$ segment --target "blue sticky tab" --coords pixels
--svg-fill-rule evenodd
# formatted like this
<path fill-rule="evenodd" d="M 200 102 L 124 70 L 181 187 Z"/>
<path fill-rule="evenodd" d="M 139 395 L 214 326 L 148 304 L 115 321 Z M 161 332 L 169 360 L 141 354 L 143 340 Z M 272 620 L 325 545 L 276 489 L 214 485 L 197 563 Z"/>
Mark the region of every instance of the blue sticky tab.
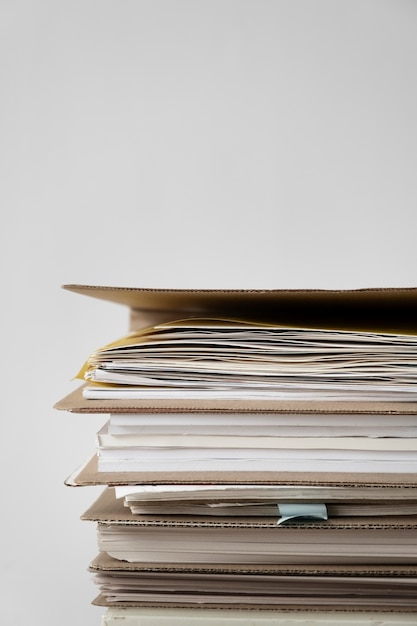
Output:
<path fill-rule="evenodd" d="M 278 506 L 280 517 L 278 521 L 278 525 L 281 525 L 292 522 L 299 522 L 315 520 L 327 520 L 328 518 L 327 509 L 325 504 L 303 503 L 279 503 Z"/>

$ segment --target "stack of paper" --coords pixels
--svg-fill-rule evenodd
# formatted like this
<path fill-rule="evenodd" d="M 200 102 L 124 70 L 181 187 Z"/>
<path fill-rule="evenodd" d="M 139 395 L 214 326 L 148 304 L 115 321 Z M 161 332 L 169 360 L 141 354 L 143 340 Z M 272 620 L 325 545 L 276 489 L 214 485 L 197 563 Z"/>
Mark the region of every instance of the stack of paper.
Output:
<path fill-rule="evenodd" d="M 289 623 L 300 623 L 297 611 L 304 610 L 318 623 L 383 624 L 386 612 L 400 624 L 417 623 L 417 289 L 330 291 L 233 291 L 151 290 L 70 285 L 68 289 L 130 306 L 131 333 L 89 356 L 78 374 L 85 384 L 57 404 L 57 408 L 84 413 L 103 413 L 103 426 L 97 434 L 95 455 L 67 479 L 69 485 L 104 485 L 104 492 L 82 517 L 97 524 L 99 554 L 90 565 L 100 593 L 94 602 L 108 608 L 102 625 L 122 617 L 136 626 L 154 623 L 191 623 L 187 609 L 202 624 L 223 624 L 239 608 L 239 624 L 268 623 Z"/>
<path fill-rule="evenodd" d="M 110 419 L 97 435 L 98 471 L 167 471 L 210 471 L 215 464 L 217 471 L 291 471 L 295 464 L 302 461 L 304 471 L 330 471 L 379 472 L 383 471 L 404 472 L 417 470 L 417 437 L 402 435 L 401 420 L 407 420 L 408 416 L 398 416 L 398 426 L 395 433 L 363 436 L 361 426 L 352 429 L 350 435 L 333 434 L 331 426 L 326 433 L 316 437 L 313 426 L 299 427 L 289 436 L 285 436 L 278 425 L 271 422 L 271 415 L 266 419 L 261 415 L 251 415 L 252 425 L 246 427 L 247 415 L 224 416 L 224 424 L 216 426 L 212 423 L 218 420 L 218 416 L 194 415 L 194 424 L 182 425 L 180 416 L 173 416 L 172 421 L 179 421 L 178 425 L 157 425 L 154 415 L 132 415 L 123 430 L 114 424 L 118 416 L 110 416 Z M 340 431 L 344 430 L 341 417 L 334 415 L 334 421 L 340 424 Z M 299 420 L 298 416 L 291 415 L 286 418 Z M 263 426 L 261 422 L 269 422 L 271 426 Z M 140 422 L 147 424 L 137 427 Z M 347 423 L 350 416 L 345 417 Z"/>
<path fill-rule="evenodd" d="M 417 338 L 411 335 L 281 327 L 273 325 L 211 319 L 191 319 L 167 323 L 134 333 L 92 354 L 80 374 L 91 384 L 84 389 L 84 397 L 104 399 L 179 398 L 201 399 L 214 397 L 229 399 L 289 399 L 312 400 L 316 399 L 405 401 L 413 399 L 417 381 L 416 364 Z"/>

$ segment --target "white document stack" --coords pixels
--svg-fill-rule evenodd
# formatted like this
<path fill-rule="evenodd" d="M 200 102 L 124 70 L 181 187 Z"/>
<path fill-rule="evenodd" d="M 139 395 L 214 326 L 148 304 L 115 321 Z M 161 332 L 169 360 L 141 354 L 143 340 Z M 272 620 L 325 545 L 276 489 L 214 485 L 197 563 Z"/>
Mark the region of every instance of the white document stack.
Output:
<path fill-rule="evenodd" d="M 78 375 L 83 386 L 56 404 L 57 409 L 103 415 L 103 426 L 97 434 L 95 455 L 67 479 L 69 485 L 104 485 L 103 493 L 81 517 L 97 524 L 98 554 L 89 566 L 100 592 L 94 603 L 106 608 L 102 626 L 114 626 L 122 617 L 129 626 L 192 624 L 220 626 L 224 624 L 327 624 L 386 625 L 417 624 L 417 289 L 305 290 L 164 290 L 66 285 L 65 289 L 129 306 L 131 314 L 130 334 L 90 354 Z"/>

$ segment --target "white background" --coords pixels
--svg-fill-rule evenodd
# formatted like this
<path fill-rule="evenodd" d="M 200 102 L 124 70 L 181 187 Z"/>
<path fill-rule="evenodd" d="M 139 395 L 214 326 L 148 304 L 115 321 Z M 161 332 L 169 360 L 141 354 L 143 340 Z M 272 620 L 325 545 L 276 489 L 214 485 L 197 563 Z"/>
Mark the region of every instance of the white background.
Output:
<path fill-rule="evenodd" d="M 77 386 L 72 377 L 91 351 L 126 332 L 128 312 L 122 307 L 64 292 L 59 285 L 66 283 L 153 287 L 343 288 L 416 285 L 417 3 L 412 0 L 36 0 L 2 0 L 0 7 L 0 129 L 2 390 L 1 473 L 1 624 L 54 626 L 99 625 L 102 610 L 89 605 L 96 592 L 86 568 L 96 553 L 94 527 L 78 518 L 98 493 L 93 490 L 64 488 L 63 479 L 93 452 L 95 432 L 105 419 L 53 411 L 52 404 Z"/>

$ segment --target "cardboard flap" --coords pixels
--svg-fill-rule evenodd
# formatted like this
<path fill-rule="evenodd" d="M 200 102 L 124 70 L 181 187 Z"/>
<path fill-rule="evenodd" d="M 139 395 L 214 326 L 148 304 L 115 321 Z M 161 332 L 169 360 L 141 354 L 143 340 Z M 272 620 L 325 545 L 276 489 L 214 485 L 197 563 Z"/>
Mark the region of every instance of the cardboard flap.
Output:
<path fill-rule="evenodd" d="M 89 571 L 94 572 L 158 572 L 184 573 L 203 572 L 212 573 L 262 575 L 283 575 L 346 576 L 368 576 L 379 577 L 392 576 L 413 577 L 417 576 L 417 566 L 412 565 L 378 564 L 367 565 L 359 564 L 340 565 L 336 564 L 304 564 L 300 565 L 292 564 L 236 564 L 232 563 L 223 565 L 207 564 L 178 564 L 144 563 L 121 561 L 104 552 L 100 552 L 89 565 Z"/>
<path fill-rule="evenodd" d="M 340 290 L 321 290 L 317 289 L 295 290 L 241 290 L 145 289 L 141 288 L 77 285 L 63 285 L 64 289 L 80 294 L 94 297 L 130 307 L 132 314 L 132 329 L 166 321 L 190 317 L 213 317 L 243 319 L 248 319 L 295 326 L 395 332 L 417 332 L 417 288 L 399 288 Z"/>
<path fill-rule="evenodd" d="M 195 602 L 138 602 L 121 601 L 112 602 L 107 599 L 104 594 L 100 594 L 91 602 L 95 606 L 123 609 L 151 609 L 150 617 L 151 621 L 141 621 L 142 626 L 149 626 L 153 623 L 164 624 L 172 624 L 173 617 L 177 618 L 178 614 L 172 611 L 180 611 L 181 623 L 195 626 L 196 620 L 195 612 L 208 611 L 207 619 L 217 619 L 213 614 L 218 610 L 218 618 L 222 619 L 227 611 L 227 618 L 232 619 L 236 625 L 249 626 L 253 624 L 269 626 L 275 626 L 280 623 L 275 620 L 282 618 L 282 624 L 289 626 L 304 626 L 309 623 L 313 626 L 319 626 L 335 624 L 343 617 L 346 626 L 403 626 L 416 626 L 417 614 L 408 607 L 403 607 L 394 602 L 392 605 L 382 606 L 376 600 L 374 604 L 366 604 L 366 622 L 363 617 L 364 607 L 345 603 L 347 601 L 333 602 L 331 607 L 325 602 L 306 607 L 301 610 L 299 603 L 281 605 L 264 603 L 261 605 L 248 602 L 244 602 L 229 604 L 213 603 L 207 604 L 203 601 Z M 162 613 L 155 615 L 156 609 L 162 609 Z M 359 613 L 359 620 L 354 617 L 355 613 Z M 394 612 L 396 622 L 391 621 Z M 117 622 L 108 621 L 109 626 Z M 153 621 L 156 616 L 159 622 Z M 203 624 L 199 615 L 198 620 Z M 214 625 L 215 622 L 206 622 Z M 124 613 L 121 618 L 125 620 Z M 114 619 L 120 620 L 119 616 Z M 188 609 L 191 613 L 187 614 Z"/>

